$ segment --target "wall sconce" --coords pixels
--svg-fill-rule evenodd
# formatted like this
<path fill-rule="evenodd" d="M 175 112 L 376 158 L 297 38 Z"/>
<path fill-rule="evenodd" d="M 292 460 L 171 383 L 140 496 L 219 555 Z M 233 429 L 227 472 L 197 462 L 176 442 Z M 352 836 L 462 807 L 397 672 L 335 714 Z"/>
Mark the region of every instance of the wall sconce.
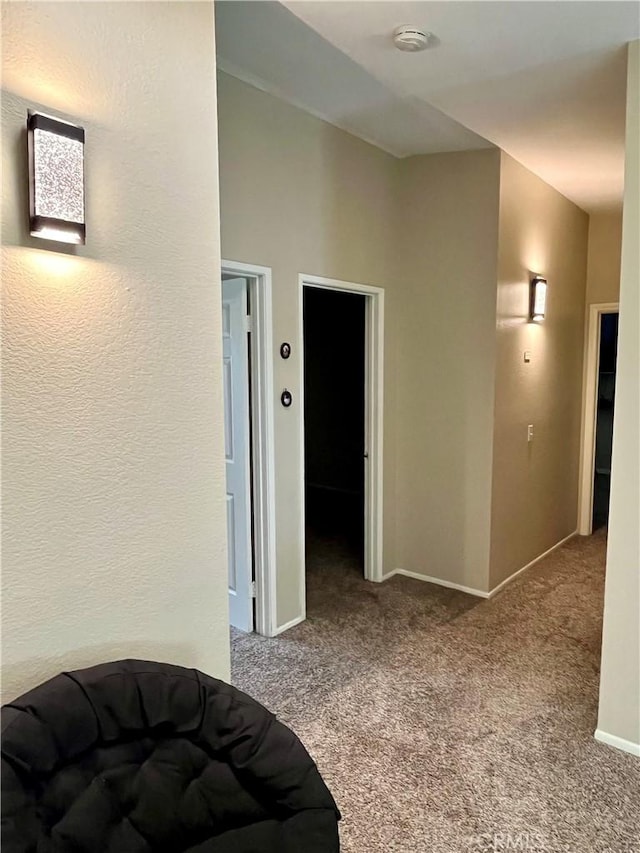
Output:
<path fill-rule="evenodd" d="M 29 111 L 27 120 L 29 168 L 30 232 L 32 236 L 68 243 L 85 244 L 84 178 L 84 129 L 77 126 L 41 113 Z"/>
<path fill-rule="evenodd" d="M 530 300 L 529 315 L 531 321 L 541 320 L 545 317 L 547 292 L 547 279 L 536 275 L 531 279 L 530 288 Z"/>

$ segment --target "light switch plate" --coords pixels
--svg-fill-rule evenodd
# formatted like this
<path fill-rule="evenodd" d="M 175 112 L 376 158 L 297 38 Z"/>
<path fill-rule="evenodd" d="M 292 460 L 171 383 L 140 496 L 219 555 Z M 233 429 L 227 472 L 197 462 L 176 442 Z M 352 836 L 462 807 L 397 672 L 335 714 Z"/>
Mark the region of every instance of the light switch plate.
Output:
<path fill-rule="evenodd" d="M 530 363 L 531 361 L 531 351 L 524 351 L 524 362 L 526 363 Z"/>

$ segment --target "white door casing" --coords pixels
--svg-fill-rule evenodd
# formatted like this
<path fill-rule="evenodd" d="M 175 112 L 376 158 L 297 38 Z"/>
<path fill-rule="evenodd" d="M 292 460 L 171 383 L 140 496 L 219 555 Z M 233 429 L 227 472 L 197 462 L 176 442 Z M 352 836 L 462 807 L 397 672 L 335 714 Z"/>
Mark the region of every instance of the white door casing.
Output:
<path fill-rule="evenodd" d="M 304 413 L 304 336 L 303 295 L 305 286 L 357 294 L 366 296 L 365 311 L 365 483 L 364 577 L 369 581 L 380 582 L 385 579 L 383 571 L 383 462 L 384 362 L 384 289 L 378 287 L 304 274 L 299 274 L 299 304 L 298 335 L 301 349 L 299 383 L 299 408 Z M 289 624 L 295 624 L 306 617 L 305 536 L 305 501 L 304 417 L 300 417 L 300 452 L 300 528 L 302 532 L 299 562 L 300 616 Z"/>
<path fill-rule="evenodd" d="M 593 482 L 594 476 L 598 381 L 601 318 L 603 314 L 619 313 L 619 303 L 593 303 L 586 307 L 586 325 L 584 363 L 583 398 L 583 411 L 581 445 L 581 468 L 579 486 L 578 511 L 578 534 L 583 535 L 590 535 L 592 531 L 593 497 Z"/>
<path fill-rule="evenodd" d="M 225 458 L 226 462 L 226 496 L 229 586 L 229 616 L 231 625 L 247 632 L 253 631 L 253 583 L 251 531 L 251 496 L 249 370 L 248 346 L 247 283 L 245 279 L 237 278 L 222 282 L 223 365 Z"/>
<path fill-rule="evenodd" d="M 250 413 L 252 448 L 252 467 L 253 565 L 255 588 L 255 631 L 265 636 L 273 636 L 279 632 L 276 609 L 277 579 L 276 562 L 275 510 L 274 382 L 273 375 L 272 273 L 270 268 L 239 261 L 223 259 L 221 264 L 223 277 L 229 279 L 241 277 L 248 283 L 249 300 L 251 315 L 250 356 Z"/>

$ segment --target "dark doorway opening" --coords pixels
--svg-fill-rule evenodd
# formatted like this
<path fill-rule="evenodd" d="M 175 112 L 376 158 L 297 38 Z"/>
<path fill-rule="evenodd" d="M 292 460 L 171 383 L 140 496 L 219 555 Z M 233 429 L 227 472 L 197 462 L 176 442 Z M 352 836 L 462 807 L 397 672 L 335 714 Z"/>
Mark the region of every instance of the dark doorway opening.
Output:
<path fill-rule="evenodd" d="M 362 577 L 364 568 L 365 474 L 364 464 L 365 442 L 365 318 L 366 296 L 308 286 L 303 288 L 304 374 L 306 564 L 308 573 L 321 574 L 330 571 L 357 572 Z"/>
<path fill-rule="evenodd" d="M 618 323 L 618 313 L 601 314 L 600 327 L 600 342 L 599 355 L 595 452 L 592 527 L 593 531 L 607 524 L 609 511 L 613 426 L 617 353 Z"/>

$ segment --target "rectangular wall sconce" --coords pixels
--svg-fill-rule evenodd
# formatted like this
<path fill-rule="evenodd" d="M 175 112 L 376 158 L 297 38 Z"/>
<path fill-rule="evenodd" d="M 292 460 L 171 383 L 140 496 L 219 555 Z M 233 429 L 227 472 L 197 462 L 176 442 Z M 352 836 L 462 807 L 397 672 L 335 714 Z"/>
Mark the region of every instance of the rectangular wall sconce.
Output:
<path fill-rule="evenodd" d="M 84 129 L 64 121 L 41 113 L 29 111 L 27 121 L 29 164 L 30 231 L 32 236 L 66 243 L 85 244 L 84 173 Z"/>
<path fill-rule="evenodd" d="M 547 287 L 547 280 L 540 276 L 535 276 L 531 279 L 530 288 L 530 308 L 529 312 L 530 320 L 534 321 L 544 319 L 546 309 Z"/>

